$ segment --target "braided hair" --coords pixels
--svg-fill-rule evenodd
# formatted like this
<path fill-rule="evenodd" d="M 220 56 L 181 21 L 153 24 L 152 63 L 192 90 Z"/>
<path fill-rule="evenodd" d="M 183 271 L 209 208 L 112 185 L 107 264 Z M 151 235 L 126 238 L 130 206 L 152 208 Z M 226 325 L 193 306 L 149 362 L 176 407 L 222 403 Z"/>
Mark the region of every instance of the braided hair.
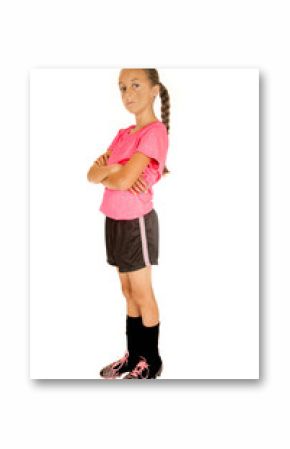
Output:
<path fill-rule="evenodd" d="M 170 105 L 170 100 L 168 91 L 165 86 L 161 83 L 159 79 L 159 75 L 157 70 L 153 68 L 145 68 L 147 69 L 143 69 L 147 76 L 152 86 L 159 85 L 160 89 L 161 109 L 161 119 L 165 126 L 166 126 L 167 132 L 169 135 L 169 127 Z M 170 173 L 168 169 L 165 164 L 163 171 L 163 175 Z"/>

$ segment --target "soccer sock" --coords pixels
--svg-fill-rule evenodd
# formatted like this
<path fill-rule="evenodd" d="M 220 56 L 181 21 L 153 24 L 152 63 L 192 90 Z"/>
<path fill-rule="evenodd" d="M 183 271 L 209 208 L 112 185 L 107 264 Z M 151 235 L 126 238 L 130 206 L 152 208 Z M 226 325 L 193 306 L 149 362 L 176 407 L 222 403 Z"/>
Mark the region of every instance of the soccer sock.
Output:
<path fill-rule="evenodd" d="M 142 317 L 140 316 L 136 317 L 132 317 L 128 315 L 126 317 L 126 327 L 127 345 L 129 354 L 129 358 L 132 363 L 136 362 L 140 354 L 140 342 L 142 327 Z"/>
<path fill-rule="evenodd" d="M 160 321 L 156 325 L 152 326 L 145 326 L 142 322 L 142 354 L 147 360 L 150 365 L 155 363 L 159 364 L 161 360 L 158 349 L 158 341 L 160 325 Z"/>

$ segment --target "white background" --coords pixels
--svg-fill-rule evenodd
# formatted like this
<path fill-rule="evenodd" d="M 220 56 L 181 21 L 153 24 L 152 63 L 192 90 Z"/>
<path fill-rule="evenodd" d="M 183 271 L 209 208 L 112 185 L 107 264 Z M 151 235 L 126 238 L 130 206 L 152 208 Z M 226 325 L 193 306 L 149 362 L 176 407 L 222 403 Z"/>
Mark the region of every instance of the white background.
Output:
<path fill-rule="evenodd" d="M 289 390 L 289 227 L 289 64 L 288 53 L 289 27 L 285 1 L 265 2 L 178 2 L 178 7 L 168 3 L 148 3 L 141 12 L 135 3 L 105 4 L 101 9 L 93 10 L 94 2 L 12 2 L 1 2 L 0 20 L 1 64 L 1 177 L 1 327 L 1 446 L 8 448 L 28 447 L 33 448 L 94 448 L 104 444 L 108 447 L 128 447 L 130 440 L 143 449 L 150 444 L 191 445 L 200 448 L 226 448 L 289 447 L 288 418 Z M 260 328 L 261 348 L 260 357 L 261 379 L 249 381 L 169 381 L 127 386 L 121 384 L 90 381 L 32 381 L 28 379 L 28 133 L 28 70 L 33 66 L 133 66 L 142 62 L 146 66 L 239 67 L 259 67 L 261 72 L 260 87 L 261 98 L 260 147 Z"/>
<path fill-rule="evenodd" d="M 154 186 L 154 206 L 159 218 L 159 266 L 153 266 L 153 285 L 160 312 L 159 350 L 164 364 L 162 379 L 254 379 L 259 377 L 259 111 L 259 73 L 257 69 L 162 69 L 158 73 L 169 92 L 171 105 L 169 147 L 167 161 L 172 173 Z M 99 370 L 106 364 L 121 357 L 125 353 L 126 305 L 117 271 L 106 262 L 104 231 L 104 215 L 99 211 L 104 189 L 104 185 L 88 183 L 86 174 L 91 164 L 110 144 L 118 129 L 135 123 L 135 116 L 127 112 L 122 104 L 118 87 L 119 69 L 30 69 L 30 153 L 30 377 L 34 379 L 100 379 Z M 156 114 L 160 115 L 160 100 L 155 106 Z"/>

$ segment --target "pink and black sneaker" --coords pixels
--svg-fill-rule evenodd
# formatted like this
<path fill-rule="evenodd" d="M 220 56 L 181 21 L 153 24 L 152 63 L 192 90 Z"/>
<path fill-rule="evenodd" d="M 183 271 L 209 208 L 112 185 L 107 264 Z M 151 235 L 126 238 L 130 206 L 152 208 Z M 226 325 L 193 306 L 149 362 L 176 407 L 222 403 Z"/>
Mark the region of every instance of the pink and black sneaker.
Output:
<path fill-rule="evenodd" d="M 107 379 L 115 379 L 119 377 L 126 372 L 128 372 L 132 370 L 135 365 L 136 367 L 136 360 L 133 364 L 129 357 L 129 352 L 127 351 L 123 357 L 116 361 L 104 367 L 100 372 L 100 376 Z"/>
<path fill-rule="evenodd" d="M 154 364 L 150 365 L 145 357 L 141 356 L 139 362 L 135 365 L 134 369 L 131 370 L 130 373 L 123 377 L 122 380 L 125 379 L 154 379 L 158 376 L 160 376 L 163 368 L 161 357 L 158 366 Z"/>
<path fill-rule="evenodd" d="M 110 364 L 103 368 L 100 372 L 100 376 L 109 379 L 114 379 L 118 377 L 122 374 L 126 372 L 130 372 L 136 365 L 139 359 L 138 352 L 139 354 L 139 347 L 140 333 L 142 329 L 142 317 L 133 317 L 126 315 L 126 326 L 127 346 L 127 350 L 124 356 L 120 359 Z"/>

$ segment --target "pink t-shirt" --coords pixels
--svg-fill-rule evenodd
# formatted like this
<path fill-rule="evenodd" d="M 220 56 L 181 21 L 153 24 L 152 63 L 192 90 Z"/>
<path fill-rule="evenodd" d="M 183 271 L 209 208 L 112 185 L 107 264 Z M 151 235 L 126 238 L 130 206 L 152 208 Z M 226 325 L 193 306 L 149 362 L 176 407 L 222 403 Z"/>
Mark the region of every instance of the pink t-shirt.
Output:
<path fill-rule="evenodd" d="M 162 121 L 158 120 L 150 123 L 132 134 L 128 133 L 136 125 L 131 125 L 125 129 L 120 129 L 109 147 L 112 151 L 110 156 L 107 161 L 107 165 L 118 163 L 124 165 L 132 156 L 137 151 L 143 153 L 151 158 L 150 162 L 142 172 L 142 176 L 149 185 L 147 192 L 134 194 L 126 190 L 118 190 L 105 187 L 104 192 L 103 199 L 99 210 L 107 216 L 116 219 L 132 219 L 137 218 L 149 212 L 153 207 L 153 191 L 152 186 L 159 181 L 162 175 L 166 159 L 168 148 L 168 135 L 166 126 Z"/>

